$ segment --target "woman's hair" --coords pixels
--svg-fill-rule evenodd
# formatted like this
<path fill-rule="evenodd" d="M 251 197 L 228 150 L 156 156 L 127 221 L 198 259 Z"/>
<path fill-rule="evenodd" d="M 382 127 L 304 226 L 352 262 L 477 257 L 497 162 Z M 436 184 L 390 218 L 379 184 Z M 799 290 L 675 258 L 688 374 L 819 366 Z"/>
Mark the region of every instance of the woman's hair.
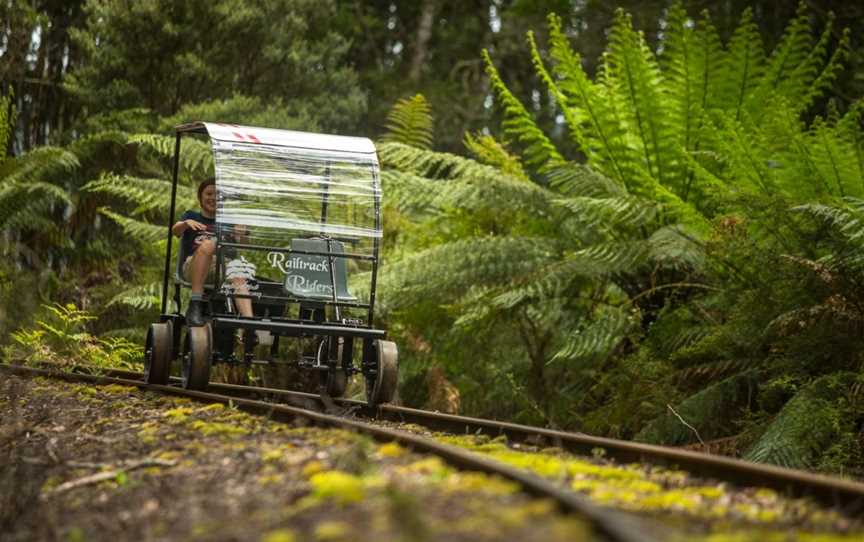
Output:
<path fill-rule="evenodd" d="M 211 185 L 215 185 L 215 177 L 209 177 L 199 183 L 197 190 L 197 195 L 200 202 L 203 192 L 206 187 Z"/>

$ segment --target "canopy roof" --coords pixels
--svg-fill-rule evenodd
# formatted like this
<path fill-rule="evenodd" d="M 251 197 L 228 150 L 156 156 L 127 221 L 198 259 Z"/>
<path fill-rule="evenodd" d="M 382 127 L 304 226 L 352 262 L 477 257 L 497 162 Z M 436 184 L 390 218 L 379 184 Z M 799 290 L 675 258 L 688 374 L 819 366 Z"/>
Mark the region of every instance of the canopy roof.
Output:
<path fill-rule="evenodd" d="M 185 132 L 206 133 L 213 140 L 226 142 L 259 144 L 327 151 L 372 154 L 376 152 L 373 142 L 368 138 L 323 134 L 245 126 L 223 123 L 204 122 L 200 121 L 176 126 L 176 132 Z"/>

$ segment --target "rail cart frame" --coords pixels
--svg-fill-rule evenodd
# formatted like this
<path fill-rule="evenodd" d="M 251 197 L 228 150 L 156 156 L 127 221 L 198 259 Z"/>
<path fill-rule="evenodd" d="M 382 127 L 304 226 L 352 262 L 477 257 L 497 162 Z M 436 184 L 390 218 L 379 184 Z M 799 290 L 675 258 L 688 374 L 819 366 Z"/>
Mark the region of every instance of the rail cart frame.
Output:
<path fill-rule="evenodd" d="M 172 360 L 180 359 L 184 388 L 203 389 L 208 385 L 211 366 L 217 363 L 266 363 L 254 359 L 252 349 L 245 345 L 241 360 L 234 355 L 234 339 L 238 329 L 272 336 L 271 359 L 277 355 L 280 337 L 311 338 L 316 346 L 313 356 L 300 356 L 299 367 L 319 372 L 321 391 L 332 396 L 344 395 L 348 377 L 361 373 L 365 379 L 367 401 L 372 405 L 392 400 L 397 385 L 398 353 L 395 343 L 386 340 L 386 331 L 374 327 L 374 312 L 379 261 L 381 222 L 381 193 L 379 171 L 374 145 L 367 139 L 248 127 L 229 124 L 196 122 L 176 126 L 175 131 L 172 183 L 159 322 L 149 325 L 145 347 L 145 377 L 149 383 L 168 384 Z M 175 219 L 182 136 L 200 133 L 210 138 L 215 162 L 217 143 L 241 144 L 254 152 L 255 145 L 290 156 L 307 152 L 329 152 L 366 154 L 370 164 L 369 179 L 374 207 L 374 226 L 371 253 L 364 254 L 344 249 L 358 240 L 349 236 L 342 237 L 324 234 L 324 226 L 328 224 L 330 165 L 326 166 L 320 209 L 321 234 L 308 238 L 293 237 L 291 247 L 240 242 L 226 234 L 227 226 L 216 217 L 215 280 L 207 291 L 209 320 L 204 326 L 187 326 L 182 310 L 181 289 L 189 285 L 182 276 L 179 253 L 172 282 L 172 229 Z M 262 291 L 244 294 L 223 291 L 218 286 L 225 280 L 226 252 L 239 250 L 260 251 L 285 257 L 325 261 L 329 276 L 329 295 L 299 293 L 289 289 L 288 282 L 257 278 Z M 348 293 L 346 267 L 348 259 L 371 263 L 371 280 L 368 303 L 361 302 Z M 243 317 L 237 313 L 234 301 L 241 298 L 251 298 L 256 311 L 253 317 Z M 366 309 L 366 320 L 342 317 L 343 309 Z M 299 305 L 299 313 L 296 318 L 285 317 L 284 310 L 290 305 Z M 170 282 L 174 285 L 173 299 L 176 310 L 168 311 Z M 355 345 L 362 348 L 359 365 L 354 360 Z M 216 187 L 220 188 L 220 172 L 216 169 Z"/>

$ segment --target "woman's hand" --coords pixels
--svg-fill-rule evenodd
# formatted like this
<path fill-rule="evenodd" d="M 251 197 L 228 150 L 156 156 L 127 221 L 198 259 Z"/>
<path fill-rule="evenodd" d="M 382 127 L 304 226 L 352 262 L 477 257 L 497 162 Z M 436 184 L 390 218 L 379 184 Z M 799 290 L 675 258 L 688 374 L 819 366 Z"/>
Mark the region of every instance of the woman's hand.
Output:
<path fill-rule="evenodd" d="M 184 221 L 188 229 L 191 229 L 195 231 L 203 231 L 207 230 L 207 226 L 195 220 L 191 219 L 188 219 Z"/>

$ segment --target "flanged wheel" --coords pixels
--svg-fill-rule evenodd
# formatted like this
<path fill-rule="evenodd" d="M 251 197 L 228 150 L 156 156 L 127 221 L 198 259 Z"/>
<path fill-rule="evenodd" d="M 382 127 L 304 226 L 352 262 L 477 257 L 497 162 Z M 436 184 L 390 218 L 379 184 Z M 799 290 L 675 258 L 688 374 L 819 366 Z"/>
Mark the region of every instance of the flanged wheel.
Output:
<path fill-rule="evenodd" d="M 191 326 L 187 328 L 186 341 L 184 345 L 184 353 L 182 363 L 182 374 L 183 388 L 197 390 L 203 390 L 208 385 L 212 356 L 212 332 L 210 324 L 202 326 Z"/>
<path fill-rule="evenodd" d="M 343 367 L 343 349 L 342 340 L 337 337 L 330 336 L 322 339 L 318 346 L 317 361 L 318 365 L 329 365 L 329 361 L 335 358 L 336 362 L 335 366 L 326 371 L 321 371 L 321 381 L 322 387 L 328 397 L 342 397 L 345 393 L 347 386 L 347 374 Z M 335 344 L 336 348 L 332 348 Z"/>
<path fill-rule="evenodd" d="M 373 345 L 376 367 L 376 374 L 366 376 L 366 387 L 367 403 L 372 406 L 391 401 L 395 394 L 397 388 L 398 372 L 398 350 L 394 341 L 374 340 Z"/>
<path fill-rule="evenodd" d="M 170 375 L 170 366 L 173 355 L 173 326 L 171 320 L 160 323 L 154 323 L 149 326 L 146 338 L 145 347 L 145 381 L 149 384 L 167 385 Z"/>

